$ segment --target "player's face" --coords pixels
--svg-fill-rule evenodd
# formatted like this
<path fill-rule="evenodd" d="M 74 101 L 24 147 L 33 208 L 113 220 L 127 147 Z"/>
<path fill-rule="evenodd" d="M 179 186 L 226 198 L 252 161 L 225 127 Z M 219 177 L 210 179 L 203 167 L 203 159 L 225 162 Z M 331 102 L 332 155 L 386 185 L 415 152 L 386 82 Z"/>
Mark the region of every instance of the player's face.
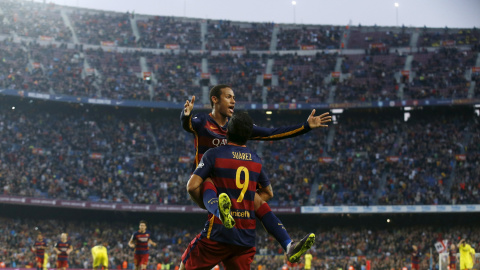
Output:
<path fill-rule="evenodd" d="M 147 227 L 145 223 L 140 223 L 139 225 L 139 229 L 141 232 L 145 232 L 145 231 Z"/>
<path fill-rule="evenodd" d="M 61 234 L 61 240 L 62 242 L 66 242 L 67 240 L 67 235 L 65 234 Z"/>
<path fill-rule="evenodd" d="M 37 237 L 37 241 L 42 241 L 43 240 L 43 236 L 42 235 L 38 235 Z"/>
<path fill-rule="evenodd" d="M 235 96 L 233 90 L 230 88 L 224 88 L 220 90 L 222 90 L 222 94 L 220 95 L 220 99 L 217 99 L 216 107 L 220 114 L 225 117 L 232 117 L 234 111 L 235 103 Z"/>

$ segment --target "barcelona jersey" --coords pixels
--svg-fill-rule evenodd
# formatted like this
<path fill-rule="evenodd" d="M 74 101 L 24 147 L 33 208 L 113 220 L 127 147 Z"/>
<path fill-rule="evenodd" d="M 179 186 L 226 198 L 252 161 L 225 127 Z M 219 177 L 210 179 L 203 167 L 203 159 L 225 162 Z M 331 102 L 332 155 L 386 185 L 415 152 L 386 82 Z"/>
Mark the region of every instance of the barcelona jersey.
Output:
<path fill-rule="evenodd" d="M 218 218 L 209 213 L 208 219 L 202 232 L 202 236 L 218 242 L 242 246 L 251 247 L 255 246 L 255 236 L 256 220 L 254 210 L 254 199 L 257 185 L 265 187 L 271 184 L 266 175 L 262 170 L 262 164 L 260 159 L 255 152 L 246 147 L 229 144 L 208 150 L 203 156 L 194 174 L 199 176 L 203 179 L 210 177 L 217 189 L 218 193 L 227 193 L 232 202 L 231 213 L 235 220 L 236 224 L 234 228 L 230 229 L 226 229 Z"/>
<path fill-rule="evenodd" d="M 226 134 L 228 122 L 223 126 L 221 126 L 213 119 L 211 114 L 201 113 L 195 115 L 185 116 L 182 109 L 181 118 L 183 128 L 188 132 L 193 133 L 195 137 L 194 144 L 196 154 L 193 166 L 193 170 L 196 168 L 204 153 L 209 149 L 227 144 Z M 286 127 L 274 128 L 269 128 L 259 127 L 254 125 L 252 133 L 251 140 L 277 140 L 289 138 L 304 134 L 312 129 L 306 121 L 305 123 Z"/>
<path fill-rule="evenodd" d="M 67 251 L 71 246 L 70 242 L 64 242 L 60 241 L 54 246 L 62 253 L 59 253 L 57 257 L 57 261 L 68 261 L 68 256 Z"/>
<path fill-rule="evenodd" d="M 46 241 L 44 240 L 40 241 L 36 241 L 34 245 L 35 249 L 35 256 L 38 258 L 44 258 L 45 249 L 46 245 Z"/>
<path fill-rule="evenodd" d="M 151 237 L 151 233 L 147 230 L 143 233 L 139 232 L 140 231 L 135 232 L 132 236 L 132 239 L 135 243 L 135 254 L 149 254 L 149 248 L 148 243 Z"/>

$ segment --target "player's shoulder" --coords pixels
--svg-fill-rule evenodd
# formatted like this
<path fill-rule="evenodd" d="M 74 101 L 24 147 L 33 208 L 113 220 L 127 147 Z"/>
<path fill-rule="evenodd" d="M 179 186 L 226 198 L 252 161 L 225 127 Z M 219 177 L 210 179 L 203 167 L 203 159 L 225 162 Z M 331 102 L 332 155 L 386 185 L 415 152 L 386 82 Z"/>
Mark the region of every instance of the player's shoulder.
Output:
<path fill-rule="evenodd" d="M 209 114 L 208 113 L 200 112 L 201 113 L 197 113 L 193 115 L 192 120 L 195 121 L 205 121 L 209 118 Z"/>

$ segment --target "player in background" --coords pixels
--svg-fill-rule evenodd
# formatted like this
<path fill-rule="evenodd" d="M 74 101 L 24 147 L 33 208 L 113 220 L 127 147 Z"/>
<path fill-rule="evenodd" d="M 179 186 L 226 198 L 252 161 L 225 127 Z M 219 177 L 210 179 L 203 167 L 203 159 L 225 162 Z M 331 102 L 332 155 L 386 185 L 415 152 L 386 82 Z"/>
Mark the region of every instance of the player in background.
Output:
<path fill-rule="evenodd" d="M 472 269 L 474 264 L 475 258 L 475 251 L 470 245 L 466 243 L 466 239 L 461 239 L 457 246 L 459 250 L 460 256 L 460 270 L 467 270 Z"/>
<path fill-rule="evenodd" d="M 449 251 L 448 260 L 449 270 L 455 270 L 456 268 L 456 264 L 457 258 L 456 256 L 457 252 L 455 244 L 451 244 Z"/>
<path fill-rule="evenodd" d="M 304 269 L 306 270 L 310 270 L 311 269 L 311 265 L 313 257 L 311 253 L 309 252 L 307 252 L 304 257 L 305 259 Z"/>
<path fill-rule="evenodd" d="M 270 183 L 262 168 L 261 160 L 254 152 L 245 146 L 246 142 L 251 135 L 253 127 L 253 122 L 247 113 L 236 113 L 228 123 L 227 137 L 228 141 L 227 145 L 208 150 L 203 156 L 197 168 L 192 175 L 187 185 L 187 190 L 191 197 L 198 200 L 201 186 L 203 187 L 203 204 L 209 212 L 209 217 L 202 232 L 190 243 L 182 257 L 181 269 L 210 269 L 221 261 L 228 270 L 234 269 L 249 270 L 255 254 L 256 220 L 254 216 L 254 199 L 258 186 L 261 193 L 271 189 Z M 314 239 L 310 238 L 312 246 Z M 202 202 L 195 201 L 200 205 Z"/>
<path fill-rule="evenodd" d="M 43 238 L 43 236 L 40 232 L 37 236 L 37 239 L 32 248 L 32 250 L 35 254 L 35 256 L 36 266 L 37 270 L 41 270 L 43 269 L 45 253 L 45 250 L 47 247 L 46 241 Z"/>
<path fill-rule="evenodd" d="M 93 259 L 93 270 L 101 269 L 106 270 L 108 270 L 108 258 L 107 249 L 108 243 L 105 241 L 100 241 L 102 240 L 98 241 L 99 245 L 92 247 L 91 251 Z"/>
<path fill-rule="evenodd" d="M 416 245 L 412 245 L 411 262 L 412 265 L 411 270 L 419 270 L 420 258 L 421 255 L 419 251 L 417 246 Z"/>
<path fill-rule="evenodd" d="M 197 166 L 204 153 L 211 148 L 226 144 L 226 130 L 229 119 L 233 115 L 235 104 L 235 98 L 233 90 L 227 85 L 216 85 L 210 91 L 210 100 L 212 112 L 208 114 L 204 113 L 197 114 L 193 116 L 192 112 L 195 100 L 195 96 L 193 96 L 191 101 L 186 101 L 181 116 L 182 126 L 186 131 L 194 134 L 195 138 L 194 143 L 196 154 L 193 169 Z M 279 242 L 287 254 L 287 257 L 290 262 L 295 262 L 299 260 L 301 255 L 297 252 L 303 249 L 302 245 L 306 243 L 310 234 L 306 235 L 302 240 L 295 244 L 292 241 L 281 221 L 275 216 L 266 202 L 273 196 L 273 193 L 264 193 L 262 197 L 256 193 L 254 202 L 255 214 L 263 224 L 264 228 Z M 301 124 L 287 127 L 273 128 L 263 128 L 254 125 L 251 137 L 248 139 L 259 140 L 277 140 L 290 138 L 304 134 L 312 129 L 322 127 L 328 127 L 325 124 L 331 121 L 331 117 L 326 113 L 319 116 L 314 116 L 316 110 L 313 110 L 306 122 Z M 194 201 L 202 201 L 202 198 L 195 198 Z"/>
<path fill-rule="evenodd" d="M 134 260 L 135 270 L 146 269 L 148 264 L 149 256 L 149 244 L 155 247 L 158 245 L 151 240 L 151 233 L 147 229 L 147 225 L 146 221 L 142 220 L 139 223 L 139 230 L 133 234 L 128 244 L 131 248 L 135 248 Z"/>
<path fill-rule="evenodd" d="M 69 254 L 73 251 L 73 248 L 70 242 L 68 241 L 66 233 L 62 233 L 60 241 L 55 244 L 54 250 L 57 255 L 57 269 L 67 270 L 68 266 L 68 258 Z"/>

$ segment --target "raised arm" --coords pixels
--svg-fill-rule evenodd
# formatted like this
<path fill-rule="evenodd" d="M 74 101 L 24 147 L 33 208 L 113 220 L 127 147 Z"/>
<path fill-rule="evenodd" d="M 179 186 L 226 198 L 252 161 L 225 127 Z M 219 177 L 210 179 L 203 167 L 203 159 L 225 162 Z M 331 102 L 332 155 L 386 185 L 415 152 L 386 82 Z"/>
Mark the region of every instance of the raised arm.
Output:
<path fill-rule="evenodd" d="M 187 131 L 192 133 L 194 132 L 193 128 L 191 124 L 192 112 L 195 100 L 195 96 L 192 96 L 192 101 L 186 100 L 186 103 L 184 104 L 184 108 L 181 113 L 181 120 L 183 129 Z"/>
<path fill-rule="evenodd" d="M 327 123 L 331 121 L 331 117 L 328 112 L 318 116 L 315 116 L 316 109 L 313 109 L 306 122 L 296 125 L 284 127 L 274 128 L 266 128 L 262 127 L 254 126 L 253 131 L 251 138 L 253 140 L 278 140 L 290 138 L 302 135 L 308 132 L 312 129 L 322 127 L 328 127 Z"/>

